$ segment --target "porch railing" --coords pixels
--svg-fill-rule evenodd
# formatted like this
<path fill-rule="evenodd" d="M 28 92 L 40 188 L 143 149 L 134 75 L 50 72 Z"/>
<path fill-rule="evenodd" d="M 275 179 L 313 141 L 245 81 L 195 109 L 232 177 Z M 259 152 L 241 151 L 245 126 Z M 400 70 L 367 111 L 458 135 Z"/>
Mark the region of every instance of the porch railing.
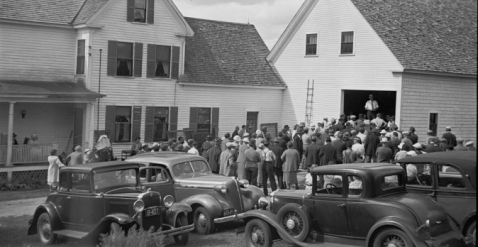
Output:
<path fill-rule="evenodd" d="M 58 149 L 58 143 L 51 143 L 49 144 L 41 144 L 19 145 L 13 145 L 12 150 L 12 163 L 16 164 L 39 163 L 46 162 L 51 150 L 54 149 Z M 0 164 L 6 164 L 7 156 L 7 145 L 0 145 Z"/>

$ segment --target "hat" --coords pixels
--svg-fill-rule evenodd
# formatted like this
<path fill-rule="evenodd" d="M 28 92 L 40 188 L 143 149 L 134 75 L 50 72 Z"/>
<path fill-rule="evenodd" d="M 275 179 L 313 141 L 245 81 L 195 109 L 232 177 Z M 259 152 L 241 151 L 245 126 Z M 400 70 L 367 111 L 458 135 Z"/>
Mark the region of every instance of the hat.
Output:
<path fill-rule="evenodd" d="M 386 130 L 382 129 L 380 132 L 380 134 L 386 134 L 388 132 Z"/>
<path fill-rule="evenodd" d="M 355 115 L 351 115 L 350 117 L 351 119 L 355 119 L 357 117 Z"/>
<path fill-rule="evenodd" d="M 422 145 L 421 144 L 417 142 L 418 143 L 416 143 L 412 146 L 416 149 L 422 149 Z"/>
<path fill-rule="evenodd" d="M 256 136 L 257 135 L 261 134 L 261 130 L 256 130 L 255 134 L 256 132 Z"/>
<path fill-rule="evenodd" d="M 156 143 L 153 143 L 152 147 L 153 145 L 153 147 L 161 145 L 159 143 L 155 142 Z"/>
<path fill-rule="evenodd" d="M 263 143 L 259 143 L 258 146 L 259 149 L 264 149 L 264 144 Z"/>
<path fill-rule="evenodd" d="M 414 130 L 416 129 L 412 126 L 408 129 L 412 132 L 416 131 Z"/>
<path fill-rule="evenodd" d="M 235 140 L 233 141 L 240 142 L 241 141 L 241 137 L 237 135 L 236 136 L 235 135 L 233 139 Z"/>
<path fill-rule="evenodd" d="M 387 137 L 383 137 L 382 139 L 381 137 L 381 142 L 388 142 L 388 138 Z"/>
<path fill-rule="evenodd" d="M 450 126 L 446 126 L 445 129 L 447 130 L 451 130 L 451 127 Z"/>
<path fill-rule="evenodd" d="M 467 141 L 465 144 L 465 146 L 473 145 L 474 143 L 474 141 Z"/>
<path fill-rule="evenodd" d="M 232 142 L 231 145 L 231 146 L 236 147 L 238 147 L 238 144 L 236 142 Z"/>
<path fill-rule="evenodd" d="M 245 137 L 245 139 L 244 137 L 242 141 L 245 143 L 249 143 L 249 138 Z"/>
<path fill-rule="evenodd" d="M 249 136 L 249 133 L 245 132 L 243 135 L 243 137 L 245 137 Z"/>
<path fill-rule="evenodd" d="M 409 132 L 407 131 L 403 131 L 402 134 L 405 135 L 409 135 Z"/>
<path fill-rule="evenodd" d="M 226 142 L 226 147 L 230 147 L 234 144 L 230 142 L 229 142 L 227 144 Z"/>
<path fill-rule="evenodd" d="M 385 135 L 386 137 L 391 138 L 392 137 L 392 133 L 391 132 L 387 132 Z"/>
<path fill-rule="evenodd" d="M 90 152 L 88 151 L 92 151 L 88 148 L 84 150 L 85 153 Z"/>
<path fill-rule="evenodd" d="M 284 125 L 284 128 L 289 128 L 289 126 L 288 125 Z"/>
<path fill-rule="evenodd" d="M 428 134 L 433 134 L 433 131 L 432 130 L 428 130 L 427 133 Z"/>
<path fill-rule="evenodd" d="M 402 149 L 404 145 L 404 143 L 400 143 L 398 146 L 399 149 Z"/>

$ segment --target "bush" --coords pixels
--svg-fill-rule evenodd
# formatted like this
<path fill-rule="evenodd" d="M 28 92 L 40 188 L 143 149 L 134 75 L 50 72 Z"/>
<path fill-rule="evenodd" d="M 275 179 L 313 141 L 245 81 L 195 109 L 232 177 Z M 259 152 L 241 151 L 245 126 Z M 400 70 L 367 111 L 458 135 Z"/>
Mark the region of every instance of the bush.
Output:
<path fill-rule="evenodd" d="M 29 178 L 23 177 L 21 178 L 13 178 L 11 182 L 4 178 L 0 178 L 0 191 L 10 190 L 27 189 L 34 189 L 42 187 L 47 183 L 44 179 L 34 178 Z"/>
<path fill-rule="evenodd" d="M 161 234 L 157 234 L 153 235 L 153 230 L 146 231 L 141 228 L 140 230 L 136 230 L 135 227 L 131 227 L 128 232 L 126 237 L 124 231 L 117 225 L 113 223 L 113 227 L 115 227 L 115 234 L 112 235 L 108 234 L 101 234 L 100 238 L 100 242 L 99 246 L 104 247 L 160 247 L 165 246 L 164 241 L 164 236 Z"/>

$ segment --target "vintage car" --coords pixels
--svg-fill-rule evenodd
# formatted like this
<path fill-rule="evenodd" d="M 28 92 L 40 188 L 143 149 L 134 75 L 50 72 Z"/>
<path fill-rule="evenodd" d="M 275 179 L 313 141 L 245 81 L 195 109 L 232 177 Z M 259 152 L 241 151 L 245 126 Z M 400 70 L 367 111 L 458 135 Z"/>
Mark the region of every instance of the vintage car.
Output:
<path fill-rule="evenodd" d="M 237 216 L 247 221 L 245 229 L 245 238 L 246 246 L 271 246 L 273 240 L 280 237 L 287 242 L 301 246 L 320 246 L 331 243 L 359 246 L 392 246 L 396 247 L 413 246 L 465 246 L 464 238 L 450 218 L 438 204 L 431 200 L 406 191 L 406 175 L 402 167 L 390 164 L 354 164 L 332 165 L 315 168 L 312 172 L 313 185 L 311 191 L 300 190 L 290 191 L 275 191 L 271 195 L 269 210 L 253 210 Z"/>
<path fill-rule="evenodd" d="M 401 166 L 409 170 L 410 175 L 407 181 L 407 191 L 415 193 L 431 198 L 444 208 L 461 230 L 463 235 L 471 237 L 474 245 L 476 245 L 476 160 L 476 152 L 466 151 L 456 151 L 452 152 L 438 152 L 405 158 L 398 161 Z"/>
<path fill-rule="evenodd" d="M 193 225 L 188 225 L 187 214 L 192 211 L 189 205 L 182 203 L 176 203 L 161 197 L 162 191 L 146 191 L 141 188 L 139 182 L 139 172 L 140 164 L 120 161 L 110 161 L 112 162 L 92 163 L 65 167 L 60 170 L 60 178 L 58 190 L 47 197 L 46 202 L 37 207 L 29 224 L 28 235 L 38 234 L 42 244 L 53 244 L 59 235 L 96 242 L 101 233 L 110 233 L 116 229 L 127 230 L 131 227 L 142 228 L 147 231 L 153 228 L 156 234 L 163 234 L 167 236 L 174 236 L 175 242 L 182 245 L 188 244 L 189 232 L 193 230 Z M 161 232 L 157 230 L 161 227 Z"/>
<path fill-rule="evenodd" d="M 193 211 L 188 216 L 189 222 L 194 224 L 196 232 L 200 234 L 209 234 L 215 232 L 215 223 L 222 223 L 236 220 L 235 215 L 258 207 L 259 200 L 266 200 L 261 189 L 255 186 L 249 185 L 247 180 L 239 180 L 212 173 L 207 161 L 201 156 L 178 152 L 156 152 L 137 155 L 127 159 L 126 162 L 140 163 L 144 164 L 147 168 L 142 168 L 141 173 L 142 185 L 155 191 L 161 191 L 165 197 L 175 201 L 179 201 L 187 204 L 191 206 Z"/>

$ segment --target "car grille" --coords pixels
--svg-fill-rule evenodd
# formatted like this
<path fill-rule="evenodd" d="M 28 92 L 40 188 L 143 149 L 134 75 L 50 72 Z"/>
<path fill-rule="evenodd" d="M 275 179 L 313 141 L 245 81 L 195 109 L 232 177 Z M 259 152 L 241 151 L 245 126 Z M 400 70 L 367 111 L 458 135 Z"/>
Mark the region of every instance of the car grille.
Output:
<path fill-rule="evenodd" d="M 226 182 L 227 192 L 227 197 L 231 206 L 239 212 L 237 213 L 241 213 L 245 210 L 243 204 L 242 197 L 238 183 L 235 179 L 231 179 Z"/>
<path fill-rule="evenodd" d="M 142 199 L 145 205 L 145 210 L 143 210 L 142 215 L 142 221 L 143 225 L 142 226 L 144 230 L 150 230 L 151 227 L 153 227 L 154 231 L 158 230 L 162 223 L 161 208 L 159 209 L 159 213 L 158 215 L 150 216 L 146 216 L 146 209 L 153 207 L 154 207 L 161 206 L 161 195 L 157 192 L 152 192 L 150 193 L 145 193 L 143 194 L 141 199 Z"/>

